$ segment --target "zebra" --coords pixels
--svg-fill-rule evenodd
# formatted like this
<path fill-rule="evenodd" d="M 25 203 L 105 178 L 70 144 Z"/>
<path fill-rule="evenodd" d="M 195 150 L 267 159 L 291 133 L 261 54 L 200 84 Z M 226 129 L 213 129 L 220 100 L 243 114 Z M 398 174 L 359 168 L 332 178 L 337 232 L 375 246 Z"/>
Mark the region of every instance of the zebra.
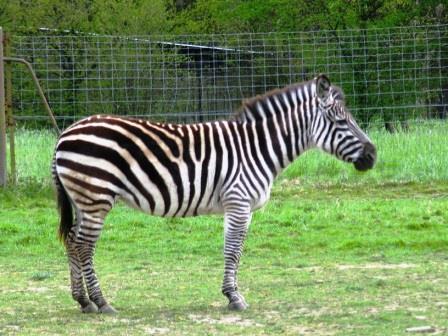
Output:
<path fill-rule="evenodd" d="M 228 300 L 228 310 L 243 310 L 249 307 L 237 286 L 237 272 L 244 242 L 253 213 L 268 201 L 274 180 L 280 172 L 306 150 L 316 147 L 346 162 L 353 163 L 357 170 L 364 171 L 373 167 L 376 160 L 376 148 L 368 137 L 360 128 L 346 107 L 342 89 L 332 85 L 326 75 L 321 74 L 314 79 L 271 91 L 244 101 L 234 117 L 227 120 L 190 124 L 175 124 L 151 122 L 141 119 L 102 115 L 88 117 L 73 124 L 61 134 L 56 145 L 52 167 L 60 215 L 59 235 L 65 245 L 69 263 L 72 296 L 79 304 L 82 312 L 116 313 L 115 309 L 104 298 L 93 265 L 94 250 L 106 216 L 119 199 L 131 206 L 149 214 L 166 217 L 184 217 L 215 213 L 224 214 L 224 275 L 221 290 Z"/>

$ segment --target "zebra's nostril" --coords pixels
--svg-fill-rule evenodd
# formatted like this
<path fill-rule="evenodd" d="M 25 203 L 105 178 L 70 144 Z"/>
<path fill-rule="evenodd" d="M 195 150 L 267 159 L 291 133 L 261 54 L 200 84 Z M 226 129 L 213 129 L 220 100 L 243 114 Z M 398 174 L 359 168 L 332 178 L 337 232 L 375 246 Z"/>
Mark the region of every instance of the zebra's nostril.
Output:
<path fill-rule="evenodd" d="M 363 149 L 362 154 L 354 163 L 356 169 L 362 171 L 364 171 L 370 169 L 374 166 L 376 159 L 376 149 L 375 147 L 372 143 L 368 142 L 364 144 L 364 148 Z"/>

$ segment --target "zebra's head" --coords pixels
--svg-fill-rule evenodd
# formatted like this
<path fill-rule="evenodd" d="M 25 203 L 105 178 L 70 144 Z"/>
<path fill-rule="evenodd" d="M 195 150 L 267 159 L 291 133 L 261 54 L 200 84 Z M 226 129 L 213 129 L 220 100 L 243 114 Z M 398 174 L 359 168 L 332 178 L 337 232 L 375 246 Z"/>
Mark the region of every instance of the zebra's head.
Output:
<path fill-rule="evenodd" d="M 315 80 L 316 89 L 317 113 L 312 130 L 312 138 L 315 145 L 319 148 L 343 161 L 353 163 L 356 169 L 362 171 L 370 169 L 374 166 L 376 159 L 376 148 L 366 134 L 359 127 L 351 114 L 346 107 L 343 93 L 341 89 L 331 85 L 330 80 L 324 75 L 319 75 Z"/>

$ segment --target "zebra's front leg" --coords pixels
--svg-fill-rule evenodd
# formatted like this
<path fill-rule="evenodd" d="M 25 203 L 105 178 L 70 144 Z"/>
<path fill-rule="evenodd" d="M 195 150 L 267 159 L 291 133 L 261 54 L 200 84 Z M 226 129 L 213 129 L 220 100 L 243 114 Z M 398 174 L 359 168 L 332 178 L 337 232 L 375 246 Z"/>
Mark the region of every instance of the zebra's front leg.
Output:
<path fill-rule="evenodd" d="M 222 287 L 222 292 L 229 300 L 228 308 L 231 310 L 245 310 L 248 306 L 243 296 L 238 292 L 237 279 L 237 273 L 244 242 L 250 222 L 252 214 L 251 214 L 249 202 L 235 201 L 225 205 L 225 233 L 224 256 L 225 262 L 224 277 Z"/>

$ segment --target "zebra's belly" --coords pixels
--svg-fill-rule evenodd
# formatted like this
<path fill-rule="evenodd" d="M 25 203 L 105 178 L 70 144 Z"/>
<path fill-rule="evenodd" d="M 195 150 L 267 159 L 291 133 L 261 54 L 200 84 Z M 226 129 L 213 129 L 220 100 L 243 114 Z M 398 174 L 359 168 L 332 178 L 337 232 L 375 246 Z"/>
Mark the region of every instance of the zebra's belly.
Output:
<path fill-rule="evenodd" d="M 261 208 L 267 203 L 270 198 L 270 190 L 265 191 L 267 192 L 262 192 L 262 193 L 258 199 L 252 200 L 251 205 L 251 210 L 253 211 L 257 210 Z"/>
<path fill-rule="evenodd" d="M 202 203 L 194 205 L 185 200 L 179 207 L 179 204 L 173 204 L 172 203 L 168 210 L 162 200 L 155 200 L 154 208 L 152 209 L 146 204 L 136 204 L 132 198 L 126 197 L 126 195 L 122 195 L 120 199 L 129 206 L 137 210 L 139 210 L 147 214 L 156 216 L 165 217 L 190 217 L 202 215 L 217 214 L 222 214 L 224 211 L 222 205 L 215 201 L 208 203 Z"/>

